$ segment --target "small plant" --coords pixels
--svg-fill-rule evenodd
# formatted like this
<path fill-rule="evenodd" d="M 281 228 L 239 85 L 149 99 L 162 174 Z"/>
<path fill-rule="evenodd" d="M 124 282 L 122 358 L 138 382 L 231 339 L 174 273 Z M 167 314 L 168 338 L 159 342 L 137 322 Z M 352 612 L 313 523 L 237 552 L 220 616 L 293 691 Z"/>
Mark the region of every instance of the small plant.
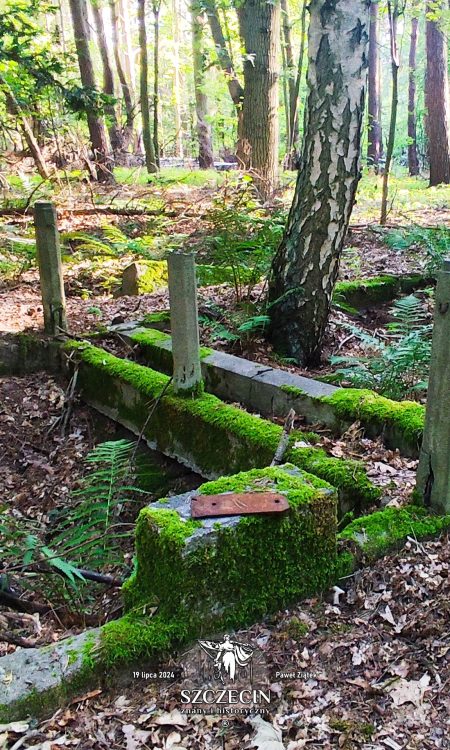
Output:
<path fill-rule="evenodd" d="M 385 396 L 399 400 L 407 398 L 418 398 L 426 391 L 431 349 L 431 334 L 432 326 L 420 322 L 423 317 L 423 308 L 420 300 L 412 294 L 396 301 L 391 311 L 394 319 L 388 326 L 390 336 L 386 341 L 378 336 L 371 335 L 354 325 L 346 324 L 346 328 L 355 335 L 366 354 L 365 356 L 334 356 L 330 358 L 331 364 L 340 366 L 336 372 L 341 381 L 346 381 L 355 387 L 372 389 Z"/>
<path fill-rule="evenodd" d="M 276 212 L 267 218 L 251 196 L 247 188 L 233 192 L 227 201 L 222 195 L 215 203 L 207 218 L 210 228 L 210 235 L 205 242 L 210 260 L 216 265 L 231 267 L 233 274 L 233 284 L 237 302 L 248 299 L 254 286 L 268 273 L 274 253 L 281 241 L 286 218 L 283 212 Z"/>

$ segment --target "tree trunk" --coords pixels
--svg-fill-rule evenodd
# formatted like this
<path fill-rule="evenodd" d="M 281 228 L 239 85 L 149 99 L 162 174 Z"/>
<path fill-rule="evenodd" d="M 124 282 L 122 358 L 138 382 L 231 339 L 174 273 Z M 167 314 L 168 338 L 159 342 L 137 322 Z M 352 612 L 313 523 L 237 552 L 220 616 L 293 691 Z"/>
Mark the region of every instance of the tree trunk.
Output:
<path fill-rule="evenodd" d="M 301 38 L 300 43 L 300 47 L 295 84 L 295 109 L 291 111 L 290 133 L 291 137 L 290 151 L 292 168 L 297 169 L 299 165 L 299 132 L 298 123 L 300 122 L 299 111 L 299 97 L 300 87 L 303 71 L 303 62 L 305 47 L 306 25 L 306 19 L 307 5 L 306 0 L 304 0 L 302 10 L 301 19 L 300 34 Z"/>
<path fill-rule="evenodd" d="M 378 173 L 379 161 L 383 153 L 381 120 L 380 63 L 378 33 L 379 31 L 379 17 L 378 13 L 379 5 L 379 0 L 371 1 L 370 12 L 369 53 L 368 82 L 368 136 L 367 159 L 369 166 L 373 167 Z"/>
<path fill-rule="evenodd" d="M 194 81 L 196 112 L 197 121 L 196 126 L 199 150 L 198 155 L 198 161 L 200 169 L 206 169 L 210 168 L 214 165 L 210 126 L 207 120 L 208 108 L 208 103 L 205 91 L 204 54 L 203 39 L 203 30 L 205 19 L 199 3 L 195 3 L 191 7 L 192 21 L 192 36 Z"/>
<path fill-rule="evenodd" d="M 278 111 L 279 105 L 278 92 L 280 32 L 280 9 L 279 0 L 270 3 L 265 0 L 246 0 L 239 8 L 239 19 L 241 32 L 245 46 L 244 69 L 244 91 L 242 135 L 245 168 L 253 174 L 254 183 L 264 200 L 271 196 L 278 183 Z"/>
<path fill-rule="evenodd" d="M 89 91 L 96 91 L 96 85 L 93 64 L 90 52 L 89 41 L 89 30 L 86 0 L 69 0 L 74 32 L 75 43 L 82 86 Z M 87 111 L 87 120 L 93 154 L 97 169 L 97 180 L 104 182 L 114 181 L 111 169 L 112 164 L 108 153 L 108 146 L 106 132 L 102 117 L 90 107 Z"/>
<path fill-rule="evenodd" d="M 416 107 L 416 57 L 419 19 L 416 16 L 411 19 L 411 28 L 409 58 L 409 74 L 408 97 L 408 136 L 409 140 L 408 147 L 408 159 L 409 175 L 414 176 L 419 175 L 419 165 L 417 149 Z"/>
<path fill-rule="evenodd" d="M 298 123 L 296 115 L 298 94 L 296 88 L 296 68 L 294 60 L 291 36 L 291 26 L 288 7 L 287 0 L 281 0 L 282 26 L 286 69 L 289 95 L 287 139 L 287 153 L 286 165 L 287 169 L 294 169 L 297 161 L 297 156 L 294 145 L 298 143 Z"/>
<path fill-rule="evenodd" d="M 398 4 L 398 0 L 394 0 L 394 5 L 388 0 L 387 6 L 388 12 L 391 58 L 392 82 L 392 90 L 390 122 L 386 154 L 386 160 L 383 177 L 381 209 L 380 224 L 383 225 L 387 222 L 388 205 L 388 195 L 390 170 L 395 142 L 395 138 L 398 106 L 398 81 L 399 59 L 397 43 L 397 24 L 399 12 Z"/>
<path fill-rule="evenodd" d="M 5 97 L 7 108 L 10 113 L 19 119 L 21 131 L 39 174 L 44 179 L 49 179 L 50 173 L 38 143 L 35 137 L 31 126 L 9 86 L 1 76 L 0 81 Z"/>
<path fill-rule="evenodd" d="M 124 101 L 126 115 L 123 148 L 126 149 L 129 145 L 133 138 L 135 114 L 133 99 L 133 90 L 131 84 L 128 80 L 121 61 L 119 40 L 118 19 L 118 8 L 116 0 L 110 0 L 111 27 L 112 31 L 112 39 L 115 63 Z"/>
<path fill-rule="evenodd" d="M 271 320 L 270 335 L 276 350 L 304 365 L 316 364 L 319 360 L 341 253 L 360 176 L 360 155 L 361 133 L 365 102 L 369 10 L 366 0 L 338 0 L 333 5 L 326 0 L 312 0 L 310 7 L 308 86 L 309 91 L 305 117 L 305 130 L 300 171 L 284 237 L 273 263 L 269 294 Z"/>
<path fill-rule="evenodd" d="M 173 84 L 174 106 L 175 132 L 175 155 L 179 158 L 183 158 L 184 154 L 183 137 L 183 129 L 181 105 L 181 85 L 180 62 L 180 42 L 179 13 L 178 0 L 172 0 L 173 29 L 174 51 L 174 77 Z"/>
<path fill-rule="evenodd" d="M 158 169 L 160 165 L 159 123 L 159 40 L 160 28 L 159 19 L 161 3 L 161 0 L 154 0 L 153 4 L 154 24 L 154 80 L 153 103 L 153 139 L 156 163 Z"/>
<path fill-rule="evenodd" d="M 109 97 L 114 98 L 114 76 L 110 61 L 109 56 L 102 13 L 102 9 L 99 5 L 98 0 L 91 0 L 91 3 L 102 64 L 103 74 L 103 92 Z M 123 148 L 123 140 L 121 130 L 118 122 L 117 115 L 114 103 L 112 102 L 105 106 L 105 111 L 108 123 L 108 129 L 112 151 L 114 155 L 120 153 Z"/>
<path fill-rule="evenodd" d="M 450 104 L 447 59 L 447 40 L 443 31 L 433 17 L 436 11 L 436 4 L 431 4 L 427 8 L 426 33 L 426 47 L 427 59 L 425 101 L 427 111 L 426 126 L 429 152 L 430 172 L 430 186 L 450 183 Z M 444 10 L 448 7 L 445 0 L 437 4 Z"/>
<path fill-rule="evenodd" d="M 147 173 L 157 173 L 157 166 L 155 158 L 155 154 L 150 121 L 149 98 L 148 73 L 148 60 L 147 39 L 145 11 L 145 0 L 138 0 L 138 17 L 139 33 L 140 55 L 140 101 L 142 121 L 143 140 Z"/>
<path fill-rule="evenodd" d="M 243 164 L 244 158 L 242 143 L 242 112 L 244 96 L 244 90 L 236 74 L 230 54 L 228 50 L 225 37 L 221 25 L 215 0 L 204 0 L 202 5 L 206 12 L 219 64 L 224 73 L 229 92 L 232 100 L 236 108 L 237 116 L 237 157 L 240 164 Z"/>

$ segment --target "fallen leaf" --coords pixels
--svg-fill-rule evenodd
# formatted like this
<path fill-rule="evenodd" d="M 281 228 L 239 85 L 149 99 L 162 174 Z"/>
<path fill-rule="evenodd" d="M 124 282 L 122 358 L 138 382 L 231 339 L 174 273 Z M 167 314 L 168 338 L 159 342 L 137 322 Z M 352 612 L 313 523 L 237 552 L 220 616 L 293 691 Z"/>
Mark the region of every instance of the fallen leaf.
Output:
<path fill-rule="evenodd" d="M 260 750 L 284 750 L 282 740 L 282 733 L 271 724 L 267 722 L 259 716 L 250 719 L 250 722 L 256 732 L 250 742 L 252 743 L 248 746 Z"/>
<path fill-rule="evenodd" d="M 402 678 L 386 688 L 386 690 L 390 695 L 395 706 L 399 706 L 405 703 L 412 703 L 418 707 L 419 707 L 422 702 L 424 694 L 429 687 L 430 677 L 426 672 L 420 680 L 407 680 Z"/>

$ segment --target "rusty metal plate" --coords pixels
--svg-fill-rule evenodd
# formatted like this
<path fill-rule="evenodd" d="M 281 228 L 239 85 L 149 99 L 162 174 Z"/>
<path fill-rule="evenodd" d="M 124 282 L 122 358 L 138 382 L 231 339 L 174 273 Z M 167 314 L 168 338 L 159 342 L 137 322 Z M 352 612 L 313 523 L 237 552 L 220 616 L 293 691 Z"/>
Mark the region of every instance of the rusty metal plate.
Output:
<path fill-rule="evenodd" d="M 281 494 L 273 492 L 249 492 L 245 493 L 229 493 L 213 495 L 201 495 L 193 497 L 191 503 L 191 514 L 192 518 L 201 518 L 238 515 L 283 513 L 289 510 L 289 505 L 285 496 Z"/>

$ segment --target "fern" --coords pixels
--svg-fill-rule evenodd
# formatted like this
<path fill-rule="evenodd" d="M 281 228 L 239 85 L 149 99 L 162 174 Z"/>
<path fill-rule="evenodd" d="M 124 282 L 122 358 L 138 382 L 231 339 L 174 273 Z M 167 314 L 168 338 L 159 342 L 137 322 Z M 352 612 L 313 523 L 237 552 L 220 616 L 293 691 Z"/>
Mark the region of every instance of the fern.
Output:
<path fill-rule="evenodd" d="M 388 343 L 377 336 L 371 335 L 354 325 L 344 325 L 347 329 L 357 337 L 366 355 L 356 356 L 336 356 L 329 358 L 332 365 L 340 365 L 336 372 L 341 380 L 345 380 L 355 387 L 369 388 L 394 399 L 402 399 L 416 396 L 426 390 L 431 348 L 431 336 L 432 326 L 422 324 L 423 310 L 421 302 L 417 297 L 412 295 L 396 300 L 391 310 L 394 320 L 387 326 L 391 335 Z"/>

